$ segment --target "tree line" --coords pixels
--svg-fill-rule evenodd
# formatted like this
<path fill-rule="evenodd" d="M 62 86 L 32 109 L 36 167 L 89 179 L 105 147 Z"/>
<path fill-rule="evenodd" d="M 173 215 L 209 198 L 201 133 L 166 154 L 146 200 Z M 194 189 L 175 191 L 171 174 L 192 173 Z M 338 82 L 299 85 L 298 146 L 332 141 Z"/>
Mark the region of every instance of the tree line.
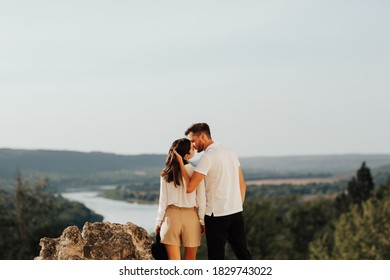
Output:
<path fill-rule="evenodd" d="M 346 186 L 332 195 L 319 195 L 307 200 L 304 193 L 294 193 L 265 195 L 254 192 L 246 199 L 244 207 L 248 244 L 254 259 L 390 259 L 390 177 L 383 185 L 375 186 L 370 169 L 363 163 L 354 176 L 347 182 Z M 85 222 L 102 221 L 102 216 L 96 214 L 80 203 L 68 201 L 58 194 L 48 191 L 49 180 L 45 178 L 32 185 L 17 174 L 14 191 L 0 190 L 0 259 L 31 259 L 40 254 L 39 240 L 43 237 L 58 238 L 68 225 L 76 225 L 81 229 Z M 207 259 L 205 239 L 203 236 L 198 255 L 198 259 Z M 234 259 L 234 254 L 227 247 L 227 258 Z"/>
<path fill-rule="evenodd" d="M 281 197 L 263 197 L 251 198 L 246 201 L 244 207 L 244 214 L 247 230 L 248 243 L 254 259 L 304 259 L 334 259 L 338 260 L 343 259 L 390 259 L 390 176 L 385 184 L 376 187 L 369 168 L 363 163 L 359 170 L 348 182 L 347 187 L 335 196 L 320 196 L 315 199 L 307 201 L 298 195 L 292 195 Z M 234 258 L 231 253 L 230 258 Z"/>
<path fill-rule="evenodd" d="M 65 228 L 71 225 L 76 225 L 81 229 L 86 221 L 95 222 L 102 221 L 103 217 L 95 213 L 80 203 L 69 201 L 59 195 L 46 191 L 48 184 L 47 178 L 37 181 L 32 187 L 27 180 L 26 182 L 19 173 L 16 177 L 16 183 L 14 191 L 0 190 L 0 259 L 32 259 L 39 255 L 40 248 L 39 242 L 42 237 L 47 237 L 56 238 L 60 236 Z"/>

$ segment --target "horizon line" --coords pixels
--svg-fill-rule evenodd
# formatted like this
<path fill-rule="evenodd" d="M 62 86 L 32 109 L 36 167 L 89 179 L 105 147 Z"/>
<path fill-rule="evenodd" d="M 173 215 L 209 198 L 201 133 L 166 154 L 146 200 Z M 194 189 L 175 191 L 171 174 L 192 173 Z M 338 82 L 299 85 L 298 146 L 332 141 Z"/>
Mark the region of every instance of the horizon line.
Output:
<path fill-rule="evenodd" d="M 26 151 L 31 151 L 54 152 L 68 152 L 73 153 L 96 154 L 107 154 L 121 156 L 131 156 L 154 155 L 166 155 L 166 153 L 160 153 L 154 152 L 146 153 L 148 152 L 130 154 L 95 150 L 85 151 L 81 150 L 61 149 L 37 148 L 18 148 L 0 147 L 0 151 L 3 150 Z M 361 156 L 359 155 L 366 156 L 390 156 L 390 153 L 382 152 L 383 153 L 374 152 L 370 153 L 358 152 L 346 152 L 344 153 L 331 153 L 323 154 L 325 153 L 302 154 L 295 154 L 273 155 L 238 155 L 239 158 L 256 158 L 261 157 L 268 158 L 273 157 L 271 158 L 290 157 L 310 157 L 333 156 Z"/>

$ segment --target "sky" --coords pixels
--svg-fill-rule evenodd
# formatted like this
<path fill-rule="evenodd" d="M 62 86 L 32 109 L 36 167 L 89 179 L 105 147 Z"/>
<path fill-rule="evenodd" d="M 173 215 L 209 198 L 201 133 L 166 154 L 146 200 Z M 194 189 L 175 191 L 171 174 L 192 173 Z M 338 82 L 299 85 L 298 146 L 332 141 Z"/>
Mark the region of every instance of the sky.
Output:
<path fill-rule="evenodd" d="M 390 22 L 390 2 L 386 0 L 294 0 L 216 0 L 180 1 L 116 0 L 112 1 L 0 0 L 0 148 L 66 150 L 89 152 L 97 151 L 131 155 L 138 154 L 165 154 L 175 139 L 183 137 L 187 127 L 196 122 L 207 122 L 210 126 L 213 140 L 236 150 L 239 156 L 262 156 L 390 153 Z"/>

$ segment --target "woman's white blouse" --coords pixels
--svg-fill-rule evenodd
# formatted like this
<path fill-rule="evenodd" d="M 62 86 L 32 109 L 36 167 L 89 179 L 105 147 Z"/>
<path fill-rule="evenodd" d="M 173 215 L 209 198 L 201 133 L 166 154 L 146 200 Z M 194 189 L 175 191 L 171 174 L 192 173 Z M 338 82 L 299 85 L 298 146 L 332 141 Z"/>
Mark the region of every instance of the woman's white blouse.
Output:
<path fill-rule="evenodd" d="M 183 177 L 183 182 L 184 186 L 177 186 L 176 188 L 173 182 L 167 183 L 161 176 L 160 181 L 160 191 L 158 213 L 157 212 L 156 224 L 157 226 L 161 225 L 163 219 L 168 205 L 174 205 L 180 207 L 194 207 L 198 208 L 198 214 L 200 223 L 204 226 L 204 217 L 206 209 L 206 202 L 205 185 L 203 179 L 195 191 L 191 193 L 186 193 L 187 186 Z M 190 178 L 195 169 L 191 164 L 186 164 L 185 167 Z"/>

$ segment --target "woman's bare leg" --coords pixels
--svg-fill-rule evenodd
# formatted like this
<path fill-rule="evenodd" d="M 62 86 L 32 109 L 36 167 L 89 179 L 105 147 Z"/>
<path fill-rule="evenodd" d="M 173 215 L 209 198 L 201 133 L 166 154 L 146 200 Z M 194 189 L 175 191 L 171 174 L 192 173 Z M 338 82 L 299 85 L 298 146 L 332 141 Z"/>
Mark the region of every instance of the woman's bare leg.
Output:
<path fill-rule="evenodd" d="M 181 259 L 180 254 L 180 248 L 179 246 L 169 245 L 165 245 L 165 247 L 167 251 L 168 259 L 171 260 L 179 260 Z"/>
<path fill-rule="evenodd" d="M 196 255 L 198 247 L 185 247 L 184 256 L 184 260 L 194 260 L 196 259 Z"/>

